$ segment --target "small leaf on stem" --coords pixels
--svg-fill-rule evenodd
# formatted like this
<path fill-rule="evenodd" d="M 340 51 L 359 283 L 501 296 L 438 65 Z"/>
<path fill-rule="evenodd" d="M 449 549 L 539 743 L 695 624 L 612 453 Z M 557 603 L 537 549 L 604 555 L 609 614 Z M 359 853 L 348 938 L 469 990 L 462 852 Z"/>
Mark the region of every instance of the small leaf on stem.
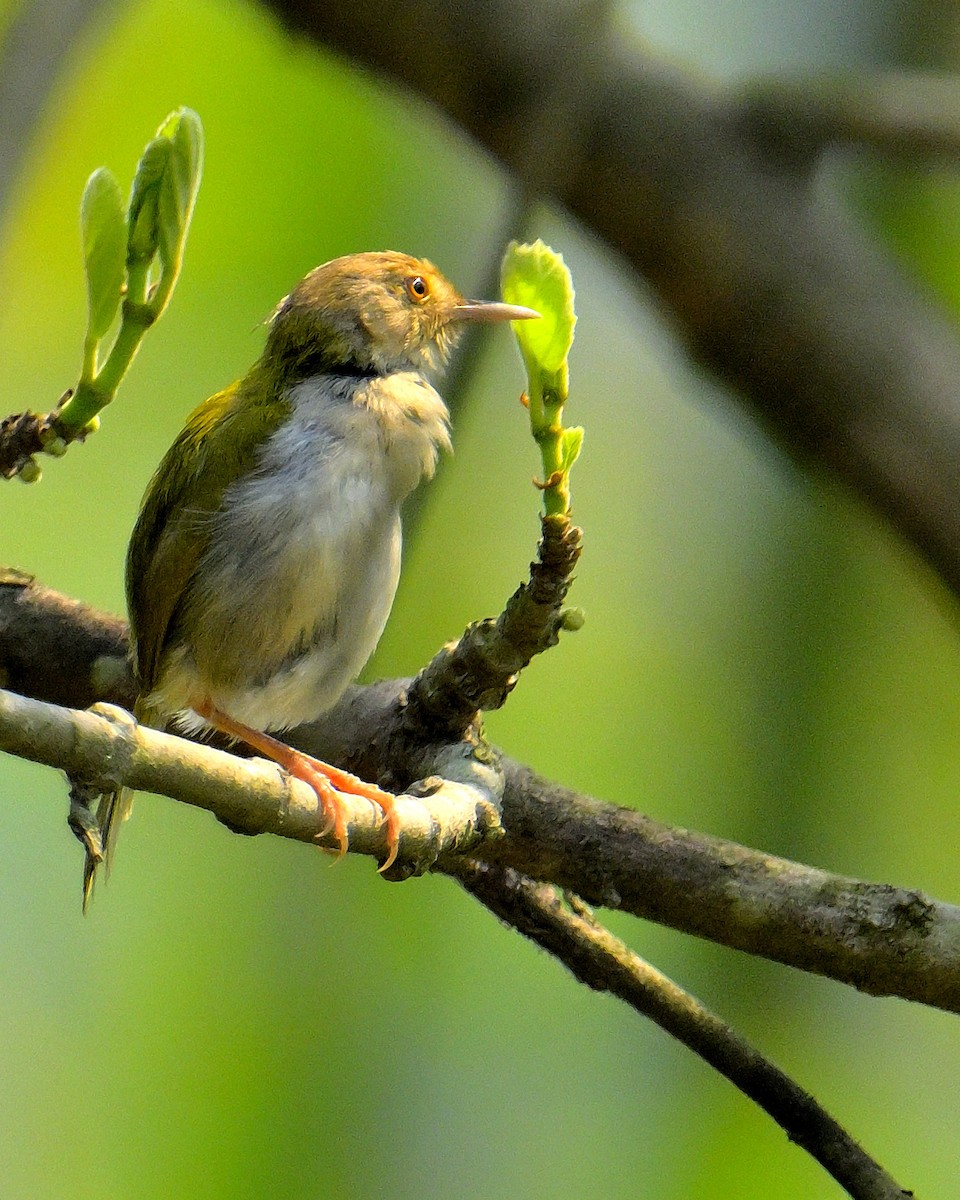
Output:
<path fill-rule="evenodd" d="M 554 373 L 561 369 L 572 347 L 576 317 L 574 311 L 574 291 L 570 274 L 561 257 L 539 239 L 531 244 L 511 243 L 504 258 L 501 275 L 503 297 L 508 302 L 534 308 L 541 314 L 539 321 L 516 324 L 515 331 L 521 344 L 545 372 Z"/>
<path fill-rule="evenodd" d="M 152 303 L 158 317 L 166 305 L 180 271 L 184 247 L 199 187 L 203 158 L 203 134 L 199 117 L 191 110 L 183 108 L 172 113 L 160 128 L 159 135 L 168 139 L 172 152 L 160 186 L 158 207 L 160 278 Z"/>
<path fill-rule="evenodd" d="M 560 469 L 563 474 L 568 474 L 581 452 L 584 436 L 584 429 L 580 427 L 565 428 L 562 435 L 561 452 L 561 464 Z"/>
<path fill-rule="evenodd" d="M 541 452 L 544 482 L 538 485 L 543 491 L 544 510 L 549 515 L 567 515 L 570 508 L 569 471 L 579 455 L 583 439 L 583 429 L 563 429 L 562 410 L 568 395 L 568 355 L 572 345 L 576 320 L 574 309 L 574 291 L 570 274 L 560 255 L 539 240 L 532 244 L 510 243 L 501 266 L 502 293 L 506 302 L 533 308 L 542 315 L 538 321 L 515 323 L 514 328 L 528 374 L 528 387 L 525 394 L 532 434 Z"/>
<path fill-rule="evenodd" d="M 122 195 L 117 181 L 107 168 L 99 168 L 88 179 L 81 202 L 81 233 L 87 283 L 88 305 L 88 339 L 95 341 L 102 339 L 111 327 L 119 308 L 124 280 L 127 232 Z"/>
<path fill-rule="evenodd" d="M 132 186 L 128 210 L 129 237 L 127 259 L 128 264 L 149 262 L 156 253 L 159 245 L 159 199 L 162 182 L 173 155 L 172 145 L 166 137 L 155 137 L 146 146 L 139 162 Z"/>

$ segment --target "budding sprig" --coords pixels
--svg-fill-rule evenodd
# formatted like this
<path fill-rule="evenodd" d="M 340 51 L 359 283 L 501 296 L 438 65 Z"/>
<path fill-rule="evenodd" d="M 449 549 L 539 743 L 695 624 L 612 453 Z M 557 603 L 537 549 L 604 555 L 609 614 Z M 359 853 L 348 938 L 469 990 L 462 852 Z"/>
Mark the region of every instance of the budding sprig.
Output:
<path fill-rule="evenodd" d="M 185 243 L 202 172 L 203 134 L 199 116 L 184 107 L 169 115 L 146 147 L 138 164 L 125 214 L 118 184 L 109 169 L 100 168 L 88 179 L 81 206 L 81 224 L 88 293 L 88 321 L 81 376 L 73 395 L 62 407 L 52 425 L 62 437 L 76 436 L 116 394 L 117 388 L 135 356 L 146 333 L 166 308 L 180 271 Z M 106 359 L 100 364 L 102 343 L 120 311 L 120 325 Z"/>
<path fill-rule="evenodd" d="M 165 119 L 139 160 L 126 207 L 117 180 L 105 166 L 98 169 L 88 179 L 81 202 L 80 223 L 87 289 L 88 315 L 79 382 L 47 417 L 22 414 L 6 422 L 19 421 L 17 430 L 28 449 L 2 473 L 30 482 L 40 478 L 40 468 L 32 452 L 38 447 L 45 453 L 61 457 L 71 441 L 82 439 L 99 427 L 99 411 L 112 401 L 147 332 L 166 308 L 178 277 L 202 171 L 203 131 L 199 117 L 191 109 L 179 108 Z"/>
<path fill-rule="evenodd" d="M 528 377 L 526 397 L 532 435 L 540 448 L 543 466 L 543 479 L 536 484 L 542 490 L 545 515 L 567 515 L 570 510 L 569 473 L 581 450 L 584 432 L 581 427 L 563 428 L 562 411 L 568 396 L 569 373 L 567 359 L 572 345 L 576 320 L 572 279 L 562 257 L 539 240 L 531 244 L 510 243 L 501 266 L 501 287 L 504 301 L 533 308 L 540 313 L 540 320 L 516 322 L 513 327 L 524 361 Z"/>

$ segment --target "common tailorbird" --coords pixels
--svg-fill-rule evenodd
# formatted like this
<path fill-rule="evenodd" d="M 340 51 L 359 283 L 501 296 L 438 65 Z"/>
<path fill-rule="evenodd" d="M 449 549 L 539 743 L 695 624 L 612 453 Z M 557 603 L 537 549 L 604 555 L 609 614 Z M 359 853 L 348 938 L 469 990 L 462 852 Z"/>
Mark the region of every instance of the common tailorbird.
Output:
<path fill-rule="evenodd" d="M 130 543 L 125 571 L 133 658 L 139 697 L 134 711 L 142 722 L 161 727 L 171 720 L 184 731 L 215 730 L 244 742 L 314 788 L 324 816 L 320 835 L 333 830 L 342 855 L 348 847 L 342 792 L 362 796 L 379 806 L 388 830 L 384 870 L 398 855 L 399 831 L 391 794 L 297 751 L 270 735 L 314 719 L 331 709 L 372 653 L 388 617 L 398 582 L 401 537 L 400 504 L 423 478 L 433 475 L 439 450 L 450 447 L 447 407 L 429 379 L 442 366 L 465 322 L 522 320 L 539 315 L 528 308 L 464 299 L 430 262 L 394 252 L 369 252 L 341 257 L 312 270 L 274 310 L 262 355 L 244 377 L 195 408 L 149 483 Z M 97 815 L 104 856 L 109 860 L 120 822 L 130 809 L 129 791 L 102 796 Z M 84 874 L 84 905 L 90 896 L 98 859 L 88 851 Z"/>

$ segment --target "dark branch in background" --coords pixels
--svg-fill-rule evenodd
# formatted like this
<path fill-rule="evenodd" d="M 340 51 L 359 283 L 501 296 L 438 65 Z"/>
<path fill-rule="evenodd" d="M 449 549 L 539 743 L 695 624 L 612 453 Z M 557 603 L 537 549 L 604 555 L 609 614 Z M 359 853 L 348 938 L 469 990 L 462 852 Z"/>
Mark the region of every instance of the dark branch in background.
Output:
<path fill-rule="evenodd" d="M 36 124 L 50 97 L 64 59 L 76 49 L 78 37 L 100 12 L 117 6 L 113 0 L 26 0 L 19 5 L 0 43 L 0 213 L 5 210 L 10 200 L 10 190 L 19 179 L 19 167 L 31 142 Z"/>
<path fill-rule="evenodd" d="M 125 620 L 93 610 L 79 602 L 36 583 L 31 576 L 9 568 L 0 568 L 0 686 L 21 694 L 68 707 L 85 708 L 103 699 L 132 710 L 137 694 L 126 660 L 127 648 L 127 626 Z"/>
<path fill-rule="evenodd" d="M 633 952 L 593 919 L 592 913 L 574 900 L 568 908 L 557 889 L 528 880 L 514 871 L 463 860 L 450 872 L 501 920 L 551 953 L 582 982 L 599 991 L 610 991 L 696 1053 L 768 1113 L 794 1141 L 813 1157 L 857 1200 L 899 1200 L 912 1194 L 902 1189 L 814 1099 L 698 1001 Z"/>
<path fill-rule="evenodd" d="M 960 88 L 956 75 L 925 75 L 878 72 L 867 76 L 761 80 L 747 85 L 741 93 L 761 135 L 770 145 L 793 146 L 797 152 L 815 154 L 829 145 L 844 144 L 865 147 L 911 159 L 934 156 L 956 159 L 960 150 Z"/>
<path fill-rule="evenodd" d="M 801 452 L 827 464 L 892 522 L 960 595 L 960 345 L 948 320 L 886 261 L 836 205 L 826 203 L 816 177 L 822 145 L 860 139 L 897 149 L 909 145 L 931 151 L 951 145 L 950 123 L 926 112 L 924 82 L 895 81 L 898 103 L 913 99 L 902 122 L 881 85 L 851 111 L 852 86 L 833 97 L 821 90 L 815 111 L 805 104 L 779 101 L 770 92 L 726 93 L 648 54 L 598 6 L 530 0 L 522 5 L 496 0 L 452 7 L 443 0 L 396 0 L 386 23 L 375 0 L 263 0 L 289 27 L 404 84 L 435 104 L 502 161 L 519 180 L 553 196 L 630 261 L 653 286 L 694 355 L 742 392 L 773 430 Z M 960 106 L 960 85 L 941 82 L 935 101 Z M 543 147 L 531 146 L 530 132 L 558 127 L 564 135 L 551 134 Z"/>
<path fill-rule="evenodd" d="M 590 903 L 629 912 L 717 942 L 841 981 L 872 994 L 898 996 L 960 1013 L 960 908 L 927 898 L 919 892 L 835 876 L 726 841 L 664 824 L 634 811 L 590 798 L 545 780 L 522 765 L 504 759 L 503 838 L 483 844 L 482 857 L 491 864 L 573 890 Z M 0 591 L 0 662 L 6 663 L 6 686 L 39 699 L 76 706 L 99 700 L 130 705 L 131 685 L 125 666 L 125 625 L 14 577 Z M 407 680 L 353 688 L 322 724 L 299 729 L 292 739 L 301 747 L 373 779 L 398 770 L 414 779 L 426 748 L 415 736 L 411 748 L 404 714 Z M 50 672 L 51 646 L 70 648 L 60 671 Z"/>

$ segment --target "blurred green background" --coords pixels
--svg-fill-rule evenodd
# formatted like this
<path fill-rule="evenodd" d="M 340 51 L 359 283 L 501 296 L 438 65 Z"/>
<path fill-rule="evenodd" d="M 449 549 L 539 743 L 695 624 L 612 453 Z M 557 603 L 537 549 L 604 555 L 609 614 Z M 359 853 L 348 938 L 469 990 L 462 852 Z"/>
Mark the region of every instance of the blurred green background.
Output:
<path fill-rule="evenodd" d="M 80 917 L 80 850 L 66 829 L 65 787 L 56 773 L 6 758 L 1 761 L 0 1193 L 5 1199 L 135 1197 L 831 1198 L 841 1190 L 726 1082 L 611 999 L 590 994 L 441 878 L 388 887 L 367 860 L 330 863 L 295 843 L 231 836 L 208 816 L 158 797 L 140 797 L 114 872 L 85 921 Z M 657 816 L 841 872 L 920 888 L 948 900 L 960 896 L 960 642 L 954 605 L 899 541 L 831 480 L 806 474 L 772 446 L 732 398 L 690 366 L 640 285 L 560 213 L 542 208 L 522 233 L 551 241 L 574 270 L 579 315 L 569 419 L 588 428 L 573 494 L 587 544 L 573 599 L 588 611 L 587 626 L 534 666 L 490 731 L 507 751 L 566 783 Z M 150 1 L 109 5 L 75 46 L 41 119 L 3 222 L 0 246 L 0 391 L 3 411 L 49 407 L 77 375 L 84 316 L 76 210 L 87 173 L 106 163 L 127 183 L 140 149 L 167 111 L 186 103 L 204 119 L 207 163 L 182 281 L 97 437 L 46 468 L 41 485 L 3 487 L 0 558 L 89 603 L 120 612 L 124 547 L 147 478 L 190 407 L 244 370 L 261 347 L 260 319 L 309 267 L 346 251 L 391 247 L 429 256 L 469 294 L 485 288 L 509 235 L 510 197 L 497 169 L 418 103 L 281 34 L 259 10 L 238 0 Z M 959 1028 L 954 1017 L 853 991 L 622 917 L 612 922 L 631 944 L 709 1003 L 822 1100 L 903 1184 L 928 1197 L 956 1194 Z M 368 676 L 410 673 L 470 619 L 496 611 L 522 575 L 536 539 L 535 449 L 525 433 L 519 361 L 503 330 L 489 341 L 455 431 L 457 455 L 443 467 L 410 546 L 395 612 Z M 669 6 L 636 0 L 623 14 L 660 51 L 719 77 L 915 61 L 934 44 L 941 66 L 957 58 L 950 14 L 917 4 L 677 0 Z M 852 204 L 956 309 L 960 304 L 960 172 L 905 173 L 870 163 L 845 176 Z"/>

